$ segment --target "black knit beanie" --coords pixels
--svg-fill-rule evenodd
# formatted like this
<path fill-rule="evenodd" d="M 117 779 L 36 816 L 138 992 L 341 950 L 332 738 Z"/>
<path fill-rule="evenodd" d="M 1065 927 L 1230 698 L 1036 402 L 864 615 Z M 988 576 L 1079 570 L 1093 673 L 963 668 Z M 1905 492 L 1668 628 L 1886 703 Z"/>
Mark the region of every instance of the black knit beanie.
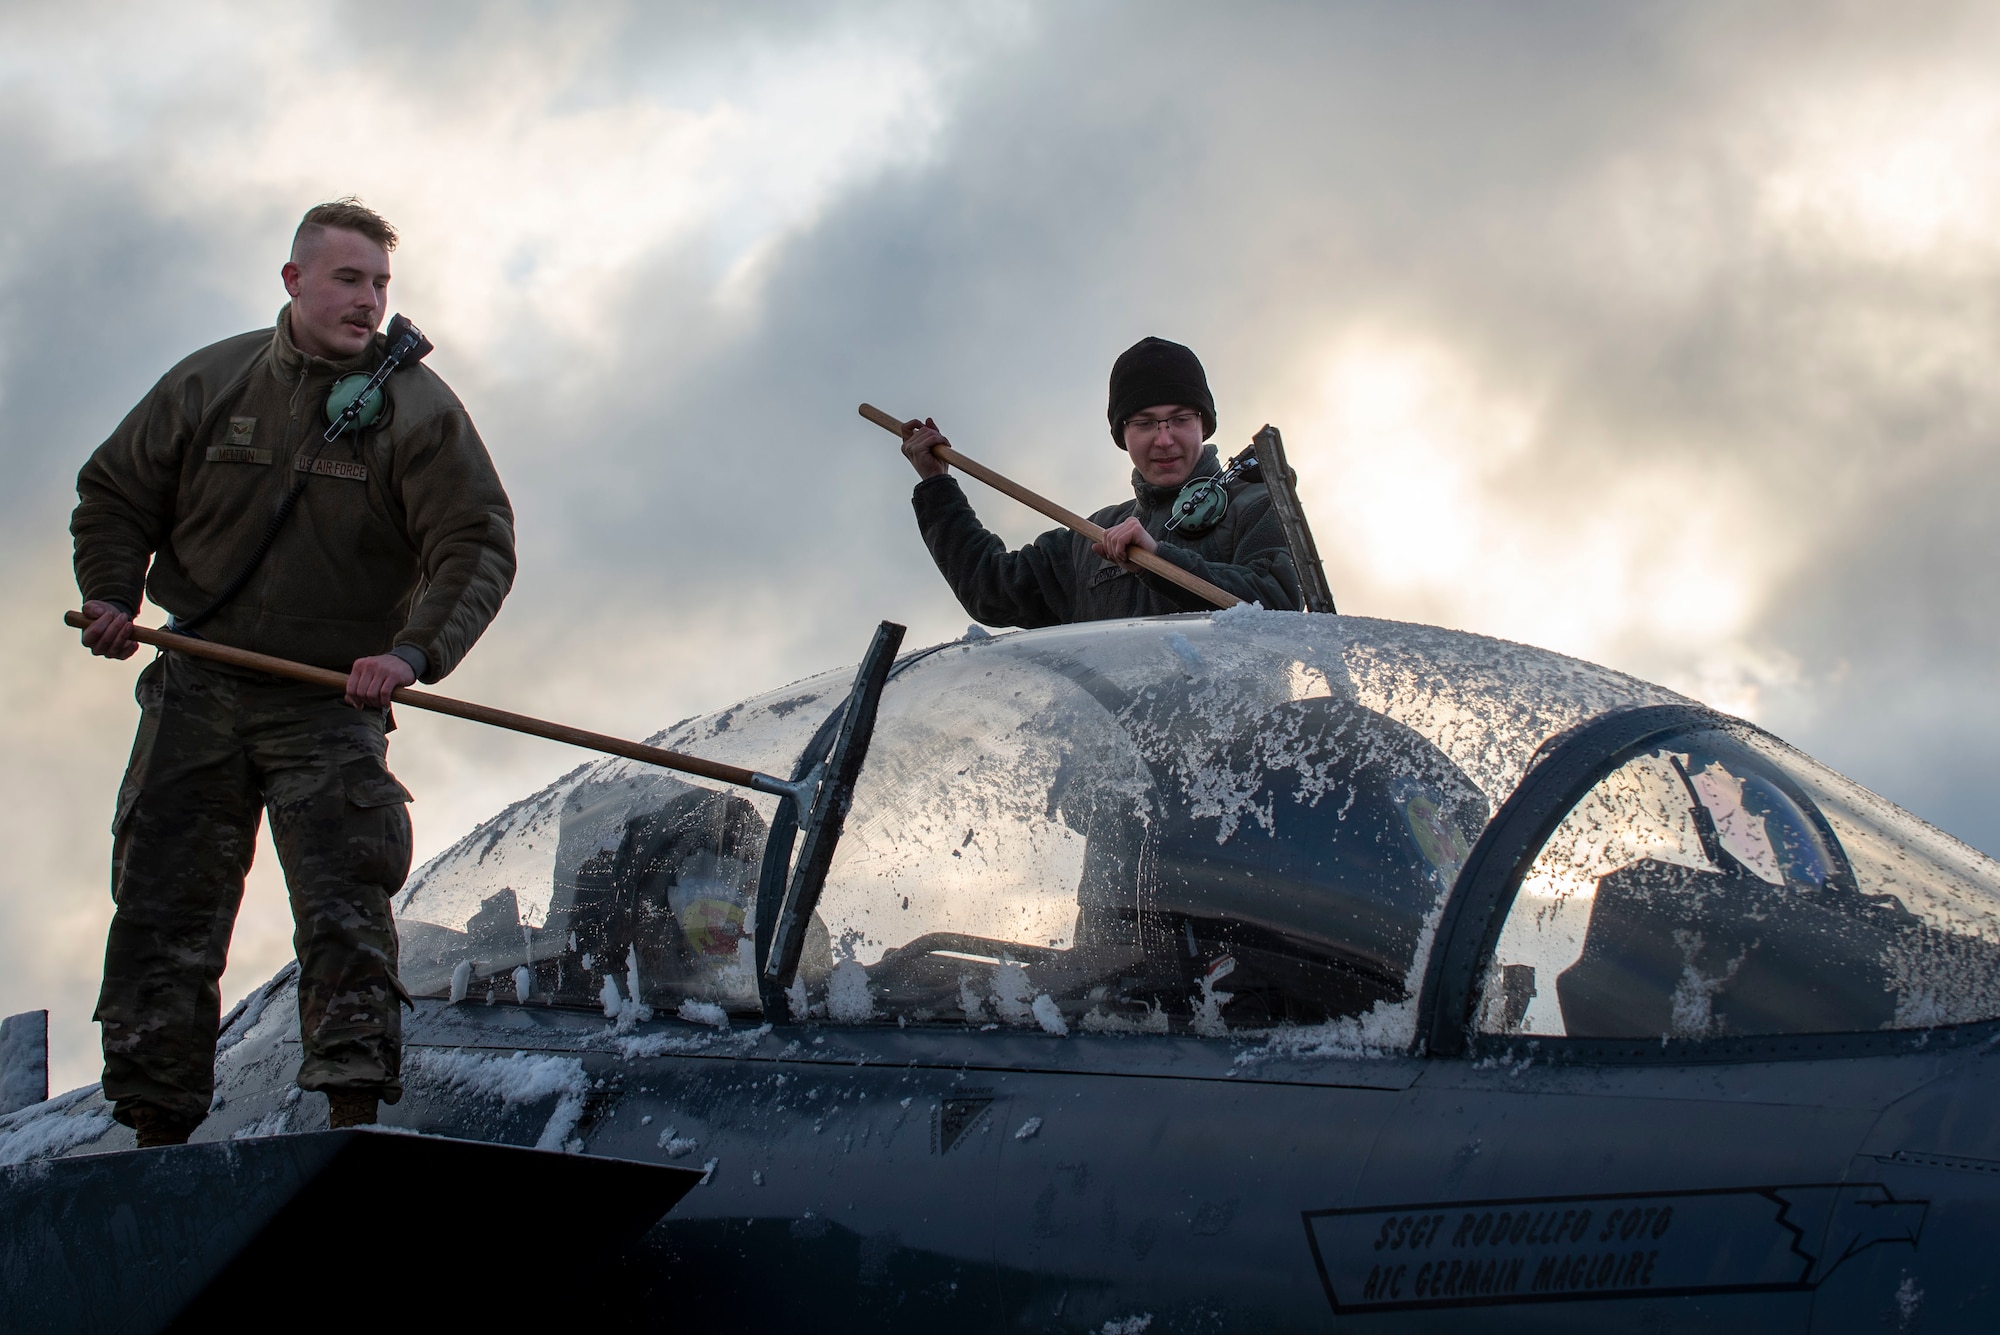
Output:
<path fill-rule="evenodd" d="M 1123 450 L 1122 427 L 1126 420 L 1145 409 L 1162 405 L 1187 405 L 1200 409 L 1205 441 L 1217 428 L 1214 404 L 1202 364 L 1189 347 L 1156 337 L 1146 337 L 1118 356 L 1110 373 L 1108 419 L 1114 442 Z"/>

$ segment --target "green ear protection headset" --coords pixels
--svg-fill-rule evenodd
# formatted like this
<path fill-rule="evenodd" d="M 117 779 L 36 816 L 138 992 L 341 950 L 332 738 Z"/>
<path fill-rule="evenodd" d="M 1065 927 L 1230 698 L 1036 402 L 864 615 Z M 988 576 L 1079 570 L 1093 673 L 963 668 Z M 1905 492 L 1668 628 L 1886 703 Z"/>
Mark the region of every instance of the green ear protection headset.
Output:
<path fill-rule="evenodd" d="M 1239 482 L 1260 481 L 1260 467 L 1252 445 L 1233 458 L 1222 473 L 1189 480 L 1178 493 L 1165 529 L 1192 537 L 1207 533 L 1218 525 L 1227 512 L 1229 497 L 1227 488 Z"/>
<path fill-rule="evenodd" d="M 372 384 L 372 377 L 366 373 L 353 373 L 336 380 L 328 395 L 325 410 L 333 434 L 351 433 L 356 434 L 372 428 L 382 417 L 386 399 L 381 388 Z"/>
<path fill-rule="evenodd" d="M 419 362 L 433 349 L 433 345 L 414 324 L 399 313 L 391 319 L 385 334 L 388 348 L 382 364 L 372 373 L 353 373 L 335 380 L 325 405 L 329 424 L 322 443 L 330 443 L 343 434 L 361 432 L 374 426 L 386 408 L 383 387 L 390 375 L 403 365 Z"/>

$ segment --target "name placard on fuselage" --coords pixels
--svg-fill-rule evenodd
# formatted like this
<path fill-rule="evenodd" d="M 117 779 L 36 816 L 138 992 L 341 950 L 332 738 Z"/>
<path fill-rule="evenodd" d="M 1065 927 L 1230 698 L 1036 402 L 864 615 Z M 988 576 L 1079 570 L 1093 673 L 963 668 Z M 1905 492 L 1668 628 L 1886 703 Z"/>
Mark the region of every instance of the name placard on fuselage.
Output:
<path fill-rule="evenodd" d="M 1810 1289 L 1861 1243 L 1915 1241 L 1927 1205 L 1893 1200 L 1878 1184 L 1822 1185 L 1452 1203 L 1305 1212 L 1308 1239 L 1334 1311 L 1341 1313 L 1510 1303 Z"/>

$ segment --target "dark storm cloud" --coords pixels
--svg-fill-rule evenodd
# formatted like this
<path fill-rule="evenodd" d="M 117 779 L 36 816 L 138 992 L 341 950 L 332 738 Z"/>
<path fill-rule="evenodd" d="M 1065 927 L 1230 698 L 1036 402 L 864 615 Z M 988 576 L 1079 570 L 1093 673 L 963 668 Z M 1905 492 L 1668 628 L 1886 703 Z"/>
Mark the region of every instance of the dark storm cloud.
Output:
<path fill-rule="evenodd" d="M 1817 670 L 1804 689 L 1774 702 L 1767 724 L 1958 836 L 1986 850 L 2000 848 L 2000 784 L 1992 763 L 2000 736 L 2000 700 L 1993 689 L 2000 657 L 2000 595 L 1991 578 L 1996 556 L 1993 517 L 2000 502 L 2000 479 L 1991 460 L 1992 432 L 1977 435 L 1978 457 L 1887 489 L 1800 577 L 1771 600 L 1769 633 Z"/>
<path fill-rule="evenodd" d="M 0 132 L 0 171 L 13 184 L 0 221 L 0 395 L 6 422 L 0 433 L 0 463 L 8 482 L 0 491 L 0 508 L 11 542 L 47 543 L 52 504 L 63 507 L 55 522 L 65 522 L 70 485 L 87 449 L 103 438 L 167 366 L 229 324 L 230 280 L 224 277 L 237 237 L 227 217 L 211 220 L 167 216 L 119 167 L 54 160 L 48 145 L 17 129 Z"/>

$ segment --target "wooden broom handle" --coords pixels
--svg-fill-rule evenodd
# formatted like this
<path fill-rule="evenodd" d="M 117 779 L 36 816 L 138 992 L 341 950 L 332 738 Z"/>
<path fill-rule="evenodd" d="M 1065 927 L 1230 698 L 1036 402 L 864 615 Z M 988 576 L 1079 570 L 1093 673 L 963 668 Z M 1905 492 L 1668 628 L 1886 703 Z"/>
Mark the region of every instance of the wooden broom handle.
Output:
<path fill-rule="evenodd" d="M 1104 528 L 963 455 L 948 445 L 934 446 L 935 456 L 1094 542 L 1102 541 Z M 1147 550 L 1134 546 L 1127 549 L 1127 561 L 1158 575 L 1221 608 L 1236 606 L 1241 599 Z M 909 433 L 905 423 L 864 402 L 858 409 L 860 416 L 906 440 Z"/>
<path fill-rule="evenodd" d="M 394 702 L 664 767 L 735 785 L 763 788 L 756 780 L 764 777 L 749 769 L 666 750 L 423 691 L 401 687 L 391 694 Z M 194 637 L 133 625 L 131 633 L 142 644 L 345 692 L 349 674 L 311 666 Z M 64 615 L 65 624 L 82 630 L 92 622 L 80 612 L 71 611 Z"/>

